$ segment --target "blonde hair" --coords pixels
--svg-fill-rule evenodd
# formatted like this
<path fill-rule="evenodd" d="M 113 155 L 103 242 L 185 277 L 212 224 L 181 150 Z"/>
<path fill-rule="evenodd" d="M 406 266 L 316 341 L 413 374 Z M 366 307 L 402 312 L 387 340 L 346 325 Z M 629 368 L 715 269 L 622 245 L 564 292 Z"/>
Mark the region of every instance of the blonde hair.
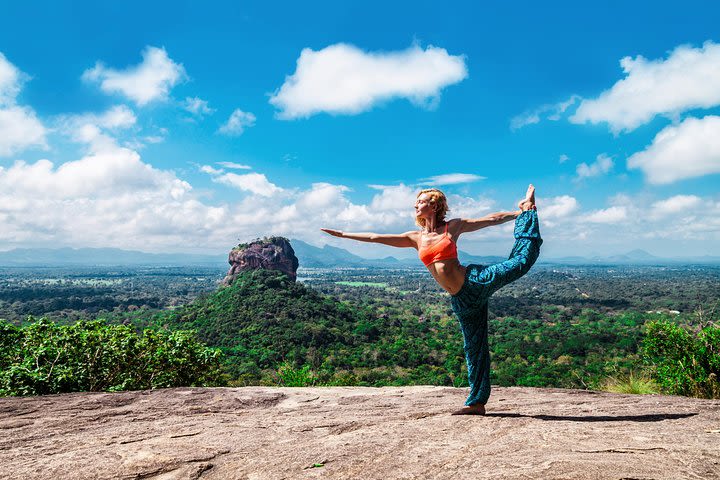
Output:
<path fill-rule="evenodd" d="M 444 221 L 446 214 L 449 210 L 446 197 L 444 193 L 437 189 L 432 188 L 422 190 L 417 194 L 416 198 L 423 194 L 427 194 L 430 198 L 429 203 L 435 208 L 436 216 L 436 222 Z M 421 227 L 425 228 L 426 219 L 422 218 L 416 217 L 416 224 Z"/>

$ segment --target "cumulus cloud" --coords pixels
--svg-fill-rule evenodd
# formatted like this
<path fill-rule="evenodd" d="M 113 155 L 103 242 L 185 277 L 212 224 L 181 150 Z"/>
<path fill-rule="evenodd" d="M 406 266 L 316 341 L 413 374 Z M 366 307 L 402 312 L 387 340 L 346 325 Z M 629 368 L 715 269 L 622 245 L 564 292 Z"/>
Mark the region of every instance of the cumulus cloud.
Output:
<path fill-rule="evenodd" d="M 570 121 L 576 123 L 596 123 L 607 122 L 613 131 L 630 131 L 650 121 L 657 115 L 675 116 L 685 111 L 695 108 L 709 108 L 720 104 L 720 46 L 710 41 L 698 48 L 686 45 L 680 46 L 670 53 L 666 59 L 648 60 L 641 56 L 623 58 L 620 63 L 625 76 L 597 98 L 583 100 Z"/>
<path fill-rule="evenodd" d="M 219 128 L 219 132 L 226 135 L 233 136 L 238 136 L 242 134 L 246 127 L 251 127 L 255 125 L 256 118 L 255 115 L 249 112 L 244 112 L 240 109 L 235 109 L 230 116 L 227 122 Z"/>
<path fill-rule="evenodd" d="M 423 180 L 422 182 L 428 185 L 436 186 L 466 183 L 470 183 L 486 179 L 486 177 L 474 174 L 460 173 L 452 173 L 450 174 L 446 174 L 433 176 Z"/>
<path fill-rule="evenodd" d="M 133 111 L 125 105 L 118 105 L 110 108 L 104 112 L 98 113 L 87 113 L 61 116 L 57 117 L 56 128 L 62 133 L 70 137 L 73 141 L 87 145 L 91 153 L 119 147 L 115 135 L 136 125 L 137 119 Z M 136 140 L 132 140 L 128 143 L 139 149 L 143 145 Z"/>
<path fill-rule="evenodd" d="M 79 159 L 57 165 L 46 159 L 31 164 L 19 161 L 9 168 L 0 168 L 0 214 L 2 226 L 0 230 L 0 243 L 7 245 L 27 245 L 42 244 L 86 246 L 112 246 L 151 249 L 177 242 L 191 248 L 215 235 L 215 229 L 221 231 L 228 214 L 225 207 L 213 207 L 202 204 L 192 194 L 190 185 L 170 172 L 159 170 L 141 161 L 137 153 L 126 148 L 109 147 Z"/>
<path fill-rule="evenodd" d="M 554 104 L 546 104 L 532 110 L 529 110 L 511 119 L 511 130 L 517 130 L 526 126 L 539 123 L 542 119 L 554 121 L 559 120 L 569 107 L 575 104 L 580 97 L 574 94 L 567 100 Z"/>
<path fill-rule="evenodd" d="M 693 195 L 677 195 L 660 201 L 654 202 L 651 206 L 651 214 L 657 217 L 664 217 L 669 215 L 684 214 L 690 213 L 696 207 L 700 206 L 703 203 L 700 197 Z"/>
<path fill-rule="evenodd" d="M 564 163 L 570 159 L 570 157 L 569 156 L 565 154 L 561 154 L 559 157 L 559 163 Z"/>
<path fill-rule="evenodd" d="M 227 173 L 213 178 L 213 181 L 240 189 L 240 190 L 247 191 L 263 196 L 271 196 L 282 191 L 283 189 L 270 182 L 264 174 L 256 173 L 251 173 L 240 175 L 233 173 Z"/>
<path fill-rule="evenodd" d="M 99 114 L 95 113 L 89 113 L 59 117 L 66 127 L 77 128 L 89 124 L 106 129 L 126 129 L 136 124 L 137 118 L 132 110 L 124 105 L 118 105 L 110 108 L 106 111 Z"/>
<path fill-rule="evenodd" d="M 567 195 L 563 195 L 544 199 L 538 199 L 538 208 L 541 209 L 543 221 L 553 221 L 566 218 L 575 213 L 579 208 L 579 204 L 574 197 Z"/>
<path fill-rule="evenodd" d="M 0 107 L 0 156 L 9 156 L 26 149 L 30 147 L 36 147 L 47 148 L 45 137 L 46 133 L 46 129 L 37 117 L 34 111 L 30 107 L 14 106 L 10 106 L 5 108 Z"/>
<path fill-rule="evenodd" d="M 612 224 L 622 222 L 628 218 L 628 209 L 624 206 L 615 206 L 605 209 L 596 210 L 583 217 L 588 221 L 594 223 L 601 223 Z"/>
<path fill-rule="evenodd" d="M 493 199 L 482 197 L 476 198 L 453 194 L 448 196 L 448 201 L 450 209 L 448 216 L 450 218 L 477 218 L 483 216 L 488 213 L 495 207 L 496 203 Z"/>
<path fill-rule="evenodd" d="M 720 173 L 720 116 L 707 116 L 701 119 L 689 118 L 680 124 L 666 127 L 656 135 L 651 144 L 643 151 L 633 154 L 627 161 L 627 168 L 632 169 L 640 169 L 645 175 L 648 182 L 652 184 L 668 184 L 679 180 L 713 174 Z"/>
<path fill-rule="evenodd" d="M 202 99 L 198 97 L 186 97 L 182 105 L 185 110 L 196 116 L 201 118 L 204 116 L 209 115 L 215 112 L 216 110 L 209 107 L 208 101 Z"/>
<path fill-rule="evenodd" d="M 581 163 L 576 167 L 577 179 L 581 180 L 581 179 L 599 176 L 608 173 L 614 165 L 613 159 L 605 154 L 599 154 L 597 157 L 595 162 L 591 164 Z"/>
<path fill-rule="evenodd" d="M 387 52 L 366 52 L 352 45 L 336 43 L 321 50 L 303 49 L 298 59 L 295 73 L 286 77 L 285 82 L 270 98 L 270 103 L 279 109 L 278 117 L 284 119 L 304 118 L 323 112 L 334 114 L 356 114 L 369 110 L 379 103 L 395 98 L 406 98 L 417 105 L 430 105 L 439 101 L 441 90 L 466 78 L 468 74 L 464 56 L 450 55 L 445 49 L 429 46 L 425 49 L 415 46 L 403 51 Z"/>
<path fill-rule="evenodd" d="M 186 73 L 182 64 L 175 63 L 168 55 L 164 48 L 148 46 L 142 53 L 142 63 L 123 70 L 117 70 L 110 68 L 99 62 L 91 69 L 86 70 L 82 76 L 83 80 L 90 82 L 98 83 L 102 91 L 106 93 L 118 93 L 132 100 L 139 106 L 143 106 L 151 102 L 165 100 L 174 86 L 186 77 Z"/>
<path fill-rule="evenodd" d="M 28 77 L 6 59 L 4 55 L 0 52 L 0 156 L 9 156 L 30 147 L 47 148 L 46 141 L 46 129 L 37 117 L 33 109 L 29 107 L 16 104 L 16 99 L 22 88 L 22 84 Z"/>
<path fill-rule="evenodd" d="M 400 211 L 409 212 L 413 209 L 416 199 L 417 192 L 414 188 L 401 184 L 394 186 L 382 186 L 376 185 L 370 187 L 381 191 L 373 197 L 370 206 L 371 210 L 375 211 L 384 212 L 402 210 Z"/>
<path fill-rule="evenodd" d="M 0 52 L 0 105 L 14 104 L 17 96 L 21 90 L 23 81 L 28 77 L 18 69 L 18 68 L 8 61 L 6 57 Z"/>

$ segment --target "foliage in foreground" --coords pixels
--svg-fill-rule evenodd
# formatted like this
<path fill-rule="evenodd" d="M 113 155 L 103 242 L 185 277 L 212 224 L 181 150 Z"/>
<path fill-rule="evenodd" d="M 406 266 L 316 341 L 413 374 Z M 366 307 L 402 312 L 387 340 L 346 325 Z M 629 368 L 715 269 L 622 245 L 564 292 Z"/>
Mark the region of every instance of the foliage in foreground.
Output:
<path fill-rule="evenodd" d="M 106 325 L 102 320 L 82 321 L 72 325 L 59 325 L 45 319 L 40 320 L 22 328 L 0 320 L 0 395 L 36 395 L 82 391 L 115 391 L 187 386 L 221 384 L 220 351 L 206 347 L 196 339 L 194 333 L 186 331 L 167 331 L 146 329 L 140 335 L 129 325 Z"/>
<path fill-rule="evenodd" d="M 666 393 L 703 398 L 720 398 L 720 326 L 708 325 L 696 332 L 673 323 L 662 321 L 647 323 L 646 335 L 642 343 L 642 351 L 647 362 L 652 365 L 652 370 L 657 381 Z"/>

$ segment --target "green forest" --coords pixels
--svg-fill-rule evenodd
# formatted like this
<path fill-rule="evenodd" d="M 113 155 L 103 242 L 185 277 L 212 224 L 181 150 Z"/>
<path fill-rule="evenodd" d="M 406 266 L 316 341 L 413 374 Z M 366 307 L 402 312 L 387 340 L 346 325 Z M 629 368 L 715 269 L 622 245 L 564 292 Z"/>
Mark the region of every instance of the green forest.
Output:
<path fill-rule="evenodd" d="M 305 270 L 303 282 L 293 282 L 279 272 L 258 270 L 241 274 L 230 287 L 217 287 L 217 272 L 187 272 L 101 277 L 66 277 L 39 286 L 30 278 L 0 284 L 0 310 L 11 318 L 0 321 L 0 395 L 21 395 L 79 391 L 107 391 L 187 385 L 364 385 L 371 386 L 423 384 L 467 386 L 466 370 L 459 326 L 449 310 L 449 298 L 428 280 L 426 272 L 415 270 L 358 269 L 353 271 Z M 635 393 L 666 393 L 711 398 L 720 398 L 720 328 L 716 323 L 718 271 L 712 267 L 664 268 L 541 268 L 502 290 L 491 299 L 490 339 L 493 385 L 597 389 Z M 70 290 L 80 308 L 56 303 Z M 24 315 L 28 304 L 40 318 Z M 106 307 L 98 310 L 97 299 L 107 299 Z"/>

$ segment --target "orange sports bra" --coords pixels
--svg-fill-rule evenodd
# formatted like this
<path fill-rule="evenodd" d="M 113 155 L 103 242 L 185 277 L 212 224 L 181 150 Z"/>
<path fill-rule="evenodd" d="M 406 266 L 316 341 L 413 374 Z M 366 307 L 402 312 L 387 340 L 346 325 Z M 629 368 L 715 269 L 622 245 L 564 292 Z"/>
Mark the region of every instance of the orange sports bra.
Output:
<path fill-rule="evenodd" d="M 458 257 L 456 244 L 447 236 L 448 225 L 446 222 L 444 235 L 440 241 L 431 246 L 423 248 L 422 246 L 419 247 L 418 252 L 420 260 L 427 266 L 438 261 L 452 259 Z"/>

